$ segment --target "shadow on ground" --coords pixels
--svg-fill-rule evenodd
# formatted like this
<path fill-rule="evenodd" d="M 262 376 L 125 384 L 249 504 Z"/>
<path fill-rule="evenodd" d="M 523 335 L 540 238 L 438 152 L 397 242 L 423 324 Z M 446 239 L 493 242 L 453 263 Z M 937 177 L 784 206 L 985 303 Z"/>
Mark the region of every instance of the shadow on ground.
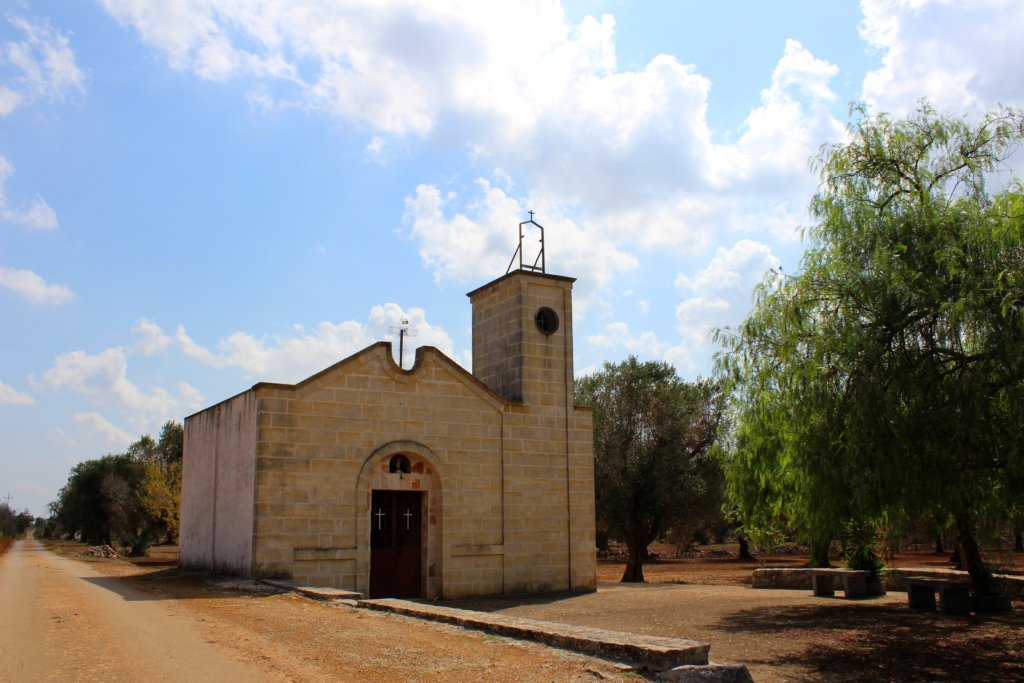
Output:
<path fill-rule="evenodd" d="M 905 605 L 890 604 L 874 606 L 859 605 L 857 609 L 839 605 L 766 607 L 744 610 L 722 618 L 713 628 L 729 633 L 762 634 L 767 636 L 819 641 L 802 653 L 773 663 L 798 665 L 806 670 L 826 673 L 845 681 L 892 681 L 896 682 L 967 681 L 977 682 L 1024 680 L 1024 616 L 1020 612 L 1004 615 L 947 616 L 937 612 L 911 610 Z"/>
<path fill-rule="evenodd" d="M 226 576 L 183 570 L 174 568 L 131 576 L 81 577 L 83 581 L 93 584 L 118 595 L 125 601 L 189 600 L 232 599 L 240 596 L 239 588 L 251 594 L 255 590 L 257 594 L 252 598 L 268 597 L 285 593 L 279 589 L 266 586 L 253 586 L 251 581 Z"/>

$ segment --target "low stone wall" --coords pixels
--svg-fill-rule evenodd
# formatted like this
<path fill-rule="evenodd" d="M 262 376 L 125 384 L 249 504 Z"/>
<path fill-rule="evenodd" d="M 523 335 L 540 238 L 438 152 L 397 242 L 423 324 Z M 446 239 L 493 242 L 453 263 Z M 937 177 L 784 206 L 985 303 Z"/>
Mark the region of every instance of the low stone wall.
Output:
<path fill-rule="evenodd" d="M 753 570 L 753 588 L 770 588 L 812 591 L 810 570 L 806 568 L 766 568 Z M 906 592 L 906 587 L 902 580 L 902 576 L 915 576 L 947 580 L 970 581 L 968 572 L 958 570 L 909 567 L 890 567 L 883 574 L 883 580 L 889 592 Z M 998 579 L 1004 582 L 1006 592 L 1015 595 L 1024 595 L 1024 576 L 997 575 Z"/>
<path fill-rule="evenodd" d="M 395 599 L 360 600 L 356 606 L 481 630 L 503 636 L 537 641 L 551 646 L 631 663 L 649 671 L 658 672 L 685 665 L 708 665 L 708 654 L 711 644 L 688 640 L 610 631 L 596 628 L 576 626 L 438 606 Z M 703 678 L 707 681 L 719 679 Z"/>

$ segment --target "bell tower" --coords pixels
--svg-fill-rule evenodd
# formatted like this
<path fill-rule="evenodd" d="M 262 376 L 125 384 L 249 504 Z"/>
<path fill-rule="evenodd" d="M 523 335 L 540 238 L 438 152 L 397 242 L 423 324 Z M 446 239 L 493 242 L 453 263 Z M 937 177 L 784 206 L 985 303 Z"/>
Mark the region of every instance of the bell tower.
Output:
<path fill-rule="evenodd" d="M 592 409 L 575 406 L 573 367 L 572 287 L 576 279 L 545 273 L 542 227 L 535 223 L 532 219 L 520 225 L 519 268 L 512 270 L 515 257 L 506 274 L 468 294 L 472 305 L 473 375 L 511 404 L 504 406 L 501 431 L 502 457 L 501 463 L 505 589 L 509 594 L 565 590 L 594 590 L 596 583 L 592 433 Z M 524 226 L 535 226 L 541 233 L 540 250 L 532 266 L 523 257 Z"/>
<path fill-rule="evenodd" d="M 567 410 L 573 405 L 572 286 L 576 279 L 546 273 L 543 227 L 534 221 L 532 210 L 530 220 L 519 224 L 519 245 L 505 275 L 468 294 L 472 305 L 472 336 L 473 374 L 487 386 L 507 400 L 535 406 L 557 406 Z M 531 226 L 531 231 L 539 231 L 539 250 L 532 266 L 524 258 L 525 226 Z M 518 255 L 519 269 L 513 270 Z"/>

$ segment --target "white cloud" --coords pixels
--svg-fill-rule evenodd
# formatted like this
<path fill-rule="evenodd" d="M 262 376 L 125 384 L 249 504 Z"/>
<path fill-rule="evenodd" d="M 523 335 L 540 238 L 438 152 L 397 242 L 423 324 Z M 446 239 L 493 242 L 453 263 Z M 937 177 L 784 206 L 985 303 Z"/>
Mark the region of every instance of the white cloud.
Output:
<path fill-rule="evenodd" d="M 405 339 L 405 367 L 409 368 L 414 361 L 415 347 L 428 345 L 436 347 L 451 358 L 453 354 L 453 341 L 442 328 L 426 323 L 424 309 L 414 308 L 404 310 L 395 303 L 372 307 L 367 323 L 348 321 L 337 324 L 325 321 L 320 323 L 313 333 L 291 337 L 276 335 L 258 339 L 247 332 L 237 332 L 218 342 L 217 354 L 196 343 L 187 335 L 183 326 L 177 327 L 176 340 L 185 354 L 213 367 L 221 368 L 232 366 L 241 368 L 247 375 L 260 381 L 294 383 L 320 371 L 378 341 L 391 339 L 396 357 L 399 347 L 397 336 L 388 334 L 389 327 L 399 325 L 402 319 L 408 319 L 410 327 L 417 329 L 417 336 Z"/>
<path fill-rule="evenodd" d="M 43 278 L 28 270 L 18 270 L 0 266 L 0 286 L 8 288 L 24 296 L 32 303 L 38 305 L 59 305 L 74 300 L 76 294 L 65 286 L 47 284 Z"/>
<path fill-rule="evenodd" d="M 0 381 L 0 405 L 30 405 L 36 402 L 30 395 L 16 391 L 16 390 Z"/>
<path fill-rule="evenodd" d="M 127 353 L 123 347 L 114 347 L 95 355 L 88 355 L 83 351 L 75 351 L 57 356 L 53 367 L 45 372 L 38 384 L 31 374 L 28 378 L 35 388 L 56 391 L 66 387 L 85 396 L 97 404 L 123 407 L 138 413 L 142 424 L 153 423 L 158 424 L 167 419 L 179 418 L 183 409 L 201 403 L 202 398 L 195 389 L 185 384 L 179 384 L 180 397 L 176 398 L 160 387 L 153 387 L 149 393 L 144 392 L 127 378 Z"/>
<path fill-rule="evenodd" d="M 106 418 L 98 413 L 79 413 L 71 416 L 77 427 L 78 433 L 73 437 L 69 435 L 61 428 L 57 428 L 50 433 L 51 440 L 62 445 L 77 447 L 93 444 L 116 448 L 124 448 L 136 441 L 129 434 L 111 424 Z"/>
<path fill-rule="evenodd" d="M 736 243 L 732 249 L 719 248 L 707 267 L 691 278 L 681 273 L 676 282 L 677 287 L 693 294 L 677 306 L 678 330 L 683 337 L 683 343 L 666 351 L 665 358 L 674 363 L 693 368 L 691 357 L 695 351 L 706 350 L 710 347 L 709 333 L 713 328 L 738 324 L 751 311 L 753 290 L 768 270 L 780 267 L 780 262 L 766 245 L 747 239 Z"/>
<path fill-rule="evenodd" d="M 920 98 L 925 97 L 938 109 L 977 113 L 998 103 L 1021 106 L 1024 102 L 1024 81 L 1019 77 L 1024 59 L 1024 43 L 1019 39 L 1024 26 L 1024 4 L 1014 0 L 973 0 L 967 3 L 949 0 L 862 0 L 863 17 L 861 35 L 882 53 L 882 67 L 868 74 L 863 85 L 863 96 L 874 109 L 901 115 L 913 109 Z"/>
<path fill-rule="evenodd" d="M 589 365 L 575 372 L 575 378 L 579 379 L 580 378 L 591 374 L 597 370 L 597 365 Z"/>
<path fill-rule="evenodd" d="M 632 353 L 649 354 L 653 356 L 660 356 L 663 351 L 669 348 L 671 344 L 658 341 L 655 333 L 649 331 L 634 335 L 630 332 L 627 322 L 617 322 L 606 325 L 604 334 L 588 336 L 588 342 L 594 345 L 609 348 L 623 346 Z"/>
<path fill-rule="evenodd" d="M 203 406 L 204 398 L 200 390 L 192 386 L 185 382 L 179 382 L 176 386 L 182 401 L 190 410 L 200 410 Z"/>
<path fill-rule="evenodd" d="M 8 65 L 16 68 L 17 75 L 7 78 L 0 86 L 0 115 L 7 116 L 17 107 L 40 98 L 52 100 L 63 100 L 66 94 L 72 91 L 84 92 L 84 74 L 76 65 L 73 51 L 69 48 L 69 37 L 51 28 L 45 20 L 35 23 L 25 18 L 9 16 L 7 20 L 26 35 L 23 41 L 8 41 L 0 44 L 0 65 Z"/>
<path fill-rule="evenodd" d="M 79 446 L 77 442 L 61 428 L 56 428 L 49 433 L 49 436 L 52 441 L 61 445 L 65 445 L 75 447 Z"/>
<path fill-rule="evenodd" d="M 422 242 L 420 254 L 427 266 L 433 268 L 436 279 L 453 278 L 462 281 L 478 278 L 488 278 L 504 274 L 518 245 L 517 224 L 522 221 L 528 207 L 481 178 L 477 183 L 483 194 L 482 198 L 469 206 L 467 213 L 446 214 L 446 207 L 456 199 L 454 192 L 443 198 L 437 187 L 420 184 L 415 196 L 406 199 L 406 219 L 410 226 L 410 236 Z M 636 258 L 619 250 L 607 240 L 597 237 L 592 227 L 579 225 L 571 219 L 561 215 L 556 207 L 549 207 L 544 219 L 537 219 L 545 228 L 545 251 L 548 272 L 567 272 L 579 277 L 584 285 L 583 293 L 576 302 L 585 308 L 588 291 L 605 286 L 616 270 L 627 270 L 637 266 Z M 538 254 L 538 231 L 527 225 L 532 232 L 525 232 L 523 263 L 533 264 Z"/>
<path fill-rule="evenodd" d="M 172 66 L 208 79 L 245 78 L 257 80 L 260 99 L 320 109 L 368 128 L 367 157 L 377 160 L 392 140 L 413 135 L 439 146 L 462 146 L 493 169 L 492 178 L 523 175 L 528 189 L 519 196 L 481 184 L 480 196 L 457 198 L 436 184 L 422 183 L 406 203 L 413 237 L 422 242 L 421 257 L 438 278 L 488 277 L 503 272 L 514 249 L 514 227 L 531 207 L 549 230 L 551 272 L 573 272 L 603 287 L 616 271 L 636 264 L 624 244 L 694 253 L 709 246 L 716 231 L 749 223 L 737 209 L 738 199 L 804 205 L 814 186 L 805 162 L 821 143 L 843 134 L 825 106 L 836 98 L 828 85 L 837 67 L 814 57 L 796 41 L 788 41 L 760 107 L 752 113 L 737 144 L 715 145 L 705 118 L 711 82 L 693 67 L 661 54 L 639 71 L 618 71 L 612 16 L 586 17 L 577 27 L 569 24 L 557 0 L 466 3 L 459 0 L 401 0 L 383 5 L 263 0 L 229 3 L 201 0 L 156 4 L 139 0 L 103 0 L 106 10 L 164 55 Z"/>
<path fill-rule="evenodd" d="M 45 496 L 50 495 L 51 491 L 44 486 L 24 481 L 16 481 L 14 485 L 16 490 L 34 494 L 38 496 Z"/>
<path fill-rule="evenodd" d="M 134 352 L 144 356 L 149 356 L 165 352 L 171 344 L 171 338 L 164 334 L 160 327 L 150 320 L 139 318 L 135 328 L 131 331 L 137 340 L 131 348 Z"/>
<path fill-rule="evenodd" d="M 13 175 L 15 171 L 14 166 L 4 157 L 0 156 L 0 218 L 7 221 L 25 224 L 35 229 L 54 229 L 58 227 L 56 212 L 37 194 L 33 200 L 31 207 L 24 211 L 19 211 L 8 208 L 6 197 L 3 192 L 3 186 L 7 179 Z"/>

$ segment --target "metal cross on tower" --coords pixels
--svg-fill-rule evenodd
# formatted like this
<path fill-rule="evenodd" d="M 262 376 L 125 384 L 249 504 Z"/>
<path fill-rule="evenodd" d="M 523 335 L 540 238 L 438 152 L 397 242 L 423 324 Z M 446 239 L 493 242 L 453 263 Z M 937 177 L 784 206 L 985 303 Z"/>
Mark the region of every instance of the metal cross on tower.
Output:
<path fill-rule="evenodd" d="M 389 329 L 389 334 L 398 334 L 400 337 L 400 345 L 399 360 L 400 368 L 404 368 L 404 339 L 406 335 L 413 337 L 417 336 L 418 330 L 409 327 L 409 320 L 402 317 L 400 326 L 391 326 Z"/>
<path fill-rule="evenodd" d="M 510 272 L 518 254 L 519 257 L 519 270 L 529 270 L 535 272 L 545 273 L 546 269 L 544 243 L 544 228 L 533 220 L 534 212 L 529 210 L 530 220 L 519 223 L 519 243 L 516 251 L 513 256 L 508 268 L 506 274 Z M 540 240 L 539 238 L 540 249 L 533 265 L 527 265 L 523 263 L 523 240 L 524 238 L 523 225 L 531 224 L 537 227 L 540 231 Z"/>

